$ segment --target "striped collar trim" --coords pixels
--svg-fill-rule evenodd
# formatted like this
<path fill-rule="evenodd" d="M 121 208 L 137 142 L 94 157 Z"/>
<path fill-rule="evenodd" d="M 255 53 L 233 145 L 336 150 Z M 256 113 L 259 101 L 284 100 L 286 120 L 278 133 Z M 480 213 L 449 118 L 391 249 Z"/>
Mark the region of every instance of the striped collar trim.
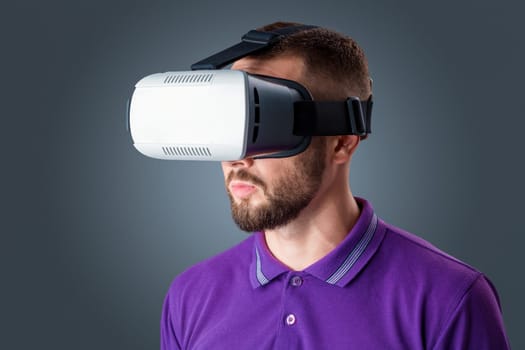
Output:
<path fill-rule="evenodd" d="M 367 229 L 365 233 L 358 243 L 354 248 L 348 255 L 344 261 L 339 267 L 326 281 L 327 283 L 332 284 L 337 284 L 348 272 L 355 264 L 362 255 L 366 249 L 373 237 L 376 231 L 377 227 L 378 219 L 376 215 L 374 214 Z"/>
<path fill-rule="evenodd" d="M 266 277 L 262 271 L 260 254 L 258 249 L 259 248 L 255 247 L 256 259 L 256 278 L 260 286 L 267 285 L 265 284 L 269 283 L 269 279 Z"/>
<path fill-rule="evenodd" d="M 272 254 L 267 247 L 265 241 L 264 234 L 260 232 L 256 232 L 254 235 L 254 250 L 252 262 L 249 270 L 251 283 L 254 289 L 268 284 L 278 276 L 289 271 L 287 267 L 274 258 Z"/>

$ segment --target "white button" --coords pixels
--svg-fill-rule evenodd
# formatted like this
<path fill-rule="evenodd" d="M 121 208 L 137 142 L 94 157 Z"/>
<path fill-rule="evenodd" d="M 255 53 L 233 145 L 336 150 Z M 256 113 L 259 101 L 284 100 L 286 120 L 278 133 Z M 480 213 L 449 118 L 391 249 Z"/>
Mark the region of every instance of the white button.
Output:
<path fill-rule="evenodd" d="M 296 322 L 296 318 L 294 314 L 289 314 L 286 318 L 286 324 L 289 326 L 291 326 L 295 324 Z"/>

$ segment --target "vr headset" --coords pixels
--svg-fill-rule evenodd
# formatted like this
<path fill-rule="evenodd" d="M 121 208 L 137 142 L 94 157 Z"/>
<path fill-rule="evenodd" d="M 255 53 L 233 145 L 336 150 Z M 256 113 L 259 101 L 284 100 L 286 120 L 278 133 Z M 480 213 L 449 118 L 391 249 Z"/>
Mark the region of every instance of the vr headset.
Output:
<path fill-rule="evenodd" d="M 192 65 L 192 71 L 168 72 L 149 75 L 138 82 L 128 104 L 128 125 L 135 148 L 144 155 L 158 159 L 227 161 L 247 158 L 276 158 L 293 156 L 308 148 L 312 136 L 347 135 L 365 136 L 370 133 L 372 98 L 362 102 L 358 97 L 350 97 L 345 101 L 314 101 L 307 89 L 297 82 L 273 77 L 251 74 L 238 70 L 220 70 L 225 66 L 243 57 L 270 47 L 287 35 L 317 27 L 311 26 L 294 26 L 267 32 L 253 30 L 244 35 L 239 43 Z"/>

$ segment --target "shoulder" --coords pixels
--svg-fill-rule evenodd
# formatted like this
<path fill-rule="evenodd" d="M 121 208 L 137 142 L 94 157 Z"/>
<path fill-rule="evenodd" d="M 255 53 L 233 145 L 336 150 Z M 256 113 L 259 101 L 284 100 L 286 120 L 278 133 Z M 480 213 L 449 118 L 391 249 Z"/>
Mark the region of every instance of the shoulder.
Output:
<path fill-rule="evenodd" d="M 478 279 L 486 278 L 481 272 L 468 264 L 446 253 L 425 240 L 413 234 L 389 224 L 385 224 L 385 236 L 378 255 L 382 268 L 386 273 L 387 278 L 391 278 L 394 284 L 400 283 L 399 290 L 411 297 L 431 303 L 434 307 L 444 312 L 446 308 L 453 309 L 464 296 L 472 287 Z"/>
<path fill-rule="evenodd" d="M 185 270 L 174 279 L 170 287 L 169 292 L 176 292 L 180 294 L 186 290 L 192 290 L 194 294 L 196 291 L 209 289 L 215 285 L 219 284 L 224 286 L 225 282 L 240 278 L 248 279 L 248 268 L 251 262 L 253 255 L 254 237 L 252 235 L 236 245 L 221 253 L 198 263 Z"/>
<path fill-rule="evenodd" d="M 420 277 L 427 276 L 431 280 L 447 281 L 452 285 L 464 284 L 466 288 L 482 275 L 478 270 L 466 263 L 446 253 L 427 241 L 413 234 L 394 226 L 388 224 L 384 224 L 385 230 L 385 237 L 381 249 L 384 253 L 388 253 L 389 264 L 393 264 L 392 268 L 396 268 L 401 272 L 417 275 Z"/>
<path fill-rule="evenodd" d="M 429 344 L 434 344 L 436 349 L 462 347 L 446 347 L 454 342 L 465 341 L 465 331 L 477 334 L 470 341 L 477 344 L 478 339 L 481 343 L 489 341 L 487 336 L 482 336 L 478 333 L 490 326 L 492 330 L 489 335 L 496 341 L 505 344 L 504 330 L 498 294 L 491 282 L 484 274 L 468 264 L 444 252 L 425 240 L 392 225 L 384 224 L 385 230 L 384 239 L 376 257 L 379 263 L 375 268 L 384 271 L 385 283 L 389 285 L 393 300 L 414 314 L 425 315 L 425 331 L 428 337 Z M 435 344 L 449 344 L 442 347 Z"/>
<path fill-rule="evenodd" d="M 171 284 L 164 300 L 161 322 L 161 336 L 163 348 L 186 348 L 188 340 L 197 325 L 206 324 L 208 319 L 213 319 L 212 315 L 220 315 L 223 310 L 221 301 L 227 300 L 233 294 L 246 289 L 242 287 L 249 284 L 248 270 L 253 253 L 253 235 L 233 247 L 215 256 L 205 260 L 189 268 L 176 277 Z M 203 325 L 201 329 L 205 329 Z"/>

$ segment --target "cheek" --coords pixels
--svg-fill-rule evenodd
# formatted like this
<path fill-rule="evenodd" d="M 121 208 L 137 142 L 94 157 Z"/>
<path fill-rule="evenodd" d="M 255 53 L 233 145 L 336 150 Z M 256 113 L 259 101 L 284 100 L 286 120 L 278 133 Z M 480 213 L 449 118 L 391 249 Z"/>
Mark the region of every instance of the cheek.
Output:
<path fill-rule="evenodd" d="M 258 171 L 261 177 L 266 181 L 270 183 L 280 178 L 289 172 L 294 166 L 293 162 L 286 158 L 270 158 L 268 159 L 264 159 L 265 164 L 260 164 L 264 166 L 259 167 Z"/>
<path fill-rule="evenodd" d="M 276 167 L 269 169 L 265 174 L 265 180 L 270 187 L 271 191 L 274 191 L 284 186 L 286 187 L 290 187 L 301 182 L 301 176 L 297 172 L 297 165 L 293 162 L 283 162 Z"/>

